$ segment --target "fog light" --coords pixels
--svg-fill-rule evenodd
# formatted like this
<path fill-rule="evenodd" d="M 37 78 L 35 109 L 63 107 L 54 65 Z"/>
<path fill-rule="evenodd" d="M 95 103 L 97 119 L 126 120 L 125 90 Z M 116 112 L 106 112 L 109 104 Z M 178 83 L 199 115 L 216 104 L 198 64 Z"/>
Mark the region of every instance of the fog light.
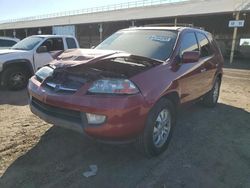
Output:
<path fill-rule="evenodd" d="M 89 124 L 100 124 L 105 122 L 106 118 L 106 116 L 93 114 L 87 113 L 86 112 L 87 119 Z"/>

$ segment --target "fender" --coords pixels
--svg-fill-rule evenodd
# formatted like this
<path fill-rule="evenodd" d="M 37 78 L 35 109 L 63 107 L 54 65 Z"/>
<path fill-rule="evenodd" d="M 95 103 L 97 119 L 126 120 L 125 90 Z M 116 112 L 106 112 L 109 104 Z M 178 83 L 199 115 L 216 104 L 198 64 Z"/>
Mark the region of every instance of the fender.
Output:
<path fill-rule="evenodd" d="M 213 79 L 213 86 L 215 82 L 217 77 L 219 77 L 221 80 L 222 81 L 223 74 L 223 70 L 217 70 Z"/>
<path fill-rule="evenodd" d="M 7 67 L 11 66 L 15 66 L 15 65 L 19 66 L 19 64 L 27 67 L 29 71 L 31 74 L 32 75 L 34 74 L 34 70 L 32 64 L 29 60 L 25 59 L 14 59 L 16 60 L 5 61 L 7 62 L 3 63 L 3 72 Z M 21 63 L 23 64 L 20 64 Z"/>

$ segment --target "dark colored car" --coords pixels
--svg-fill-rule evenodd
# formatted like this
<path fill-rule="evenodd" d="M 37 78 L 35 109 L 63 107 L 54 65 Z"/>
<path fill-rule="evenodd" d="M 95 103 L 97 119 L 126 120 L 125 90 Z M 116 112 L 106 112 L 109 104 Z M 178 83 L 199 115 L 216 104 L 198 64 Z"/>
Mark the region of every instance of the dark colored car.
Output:
<path fill-rule="evenodd" d="M 28 87 L 30 96 L 30 107 L 32 112 L 47 122 L 84 133 L 90 137 L 107 142 L 127 143 L 134 140 L 147 155 L 152 156 L 158 155 L 167 148 L 176 119 L 176 111 L 180 105 L 196 100 L 202 100 L 204 104 L 213 108 L 217 103 L 222 76 L 223 58 L 219 49 L 211 34 L 199 29 L 179 27 L 140 27 L 121 30 L 113 34 L 94 49 L 86 49 L 68 50 L 59 56 L 57 60 L 42 68 L 30 79 Z"/>

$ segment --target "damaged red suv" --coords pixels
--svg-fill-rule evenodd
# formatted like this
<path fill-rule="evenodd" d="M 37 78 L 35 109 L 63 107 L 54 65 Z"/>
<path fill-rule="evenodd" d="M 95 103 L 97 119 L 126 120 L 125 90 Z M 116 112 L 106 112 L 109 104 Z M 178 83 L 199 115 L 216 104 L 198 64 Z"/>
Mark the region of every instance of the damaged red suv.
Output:
<path fill-rule="evenodd" d="M 179 106 L 185 103 L 196 100 L 202 100 L 206 106 L 213 107 L 217 104 L 222 76 L 222 70 L 223 58 L 218 47 L 211 34 L 202 30 L 183 27 L 140 27 L 121 30 L 113 34 L 94 49 L 83 49 L 67 50 L 56 59 L 48 65 L 42 68 L 30 79 L 28 87 L 30 96 L 30 107 L 32 112 L 39 117 L 49 123 L 81 132 L 97 140 L 121 143 L 135 141 L 147 155 L 152 156 L 159 155 L 167 148 L 176 119 L 176 112 Z"/>

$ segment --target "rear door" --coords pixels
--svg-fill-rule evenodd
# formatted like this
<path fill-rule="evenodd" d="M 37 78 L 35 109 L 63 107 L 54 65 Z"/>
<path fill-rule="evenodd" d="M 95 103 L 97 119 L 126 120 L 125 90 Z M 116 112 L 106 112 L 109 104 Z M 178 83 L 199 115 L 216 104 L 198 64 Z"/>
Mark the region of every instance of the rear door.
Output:
<path fill-rule="evenodd" d="M 34 59 L 35 65 L 36 70 L 49 63 L 59 54 L 64 50 L 64 46 L 63 39 L 60 37 L 56 37 L 52 38 L 49 38 L 42 43 L 38 48 L 41 46 L 46 46 L 48 51 L 49 52 L 45 52 L 39 53 L 36 49 L 36 51 L 34 54 Z"/>
<path fill-rule="evenodd" d="M 212 87 L 213 85 L 213 81 L 216 71 L 217 65 L 218 65 L 216 61 L 215 63 L 215 58 L 213 49 L 208 39 L 204 33 L 196 32 L 198 33 L 196 33 L 199 44 L 200 50 L 200 61 L 203 62 L 202 69 L 202 86 L 203 90 L 202 94 L 204 94 L 208 92 Z"/>

